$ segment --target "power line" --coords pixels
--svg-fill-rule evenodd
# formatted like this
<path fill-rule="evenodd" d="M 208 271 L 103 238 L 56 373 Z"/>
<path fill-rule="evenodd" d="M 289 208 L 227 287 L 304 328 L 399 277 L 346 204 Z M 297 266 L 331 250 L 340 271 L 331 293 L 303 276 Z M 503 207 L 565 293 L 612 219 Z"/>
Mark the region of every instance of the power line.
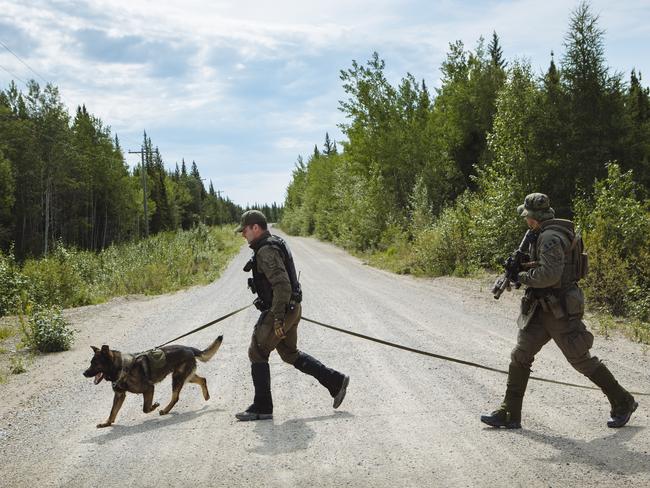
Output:
<path fill-rule="evenodd" d="M 50 83 L 24 61 L 15 53 L 1 40 L 0 39 L 0 44 L 15 57 L 24 65 L 37 76 L 46 84 Z"/>
<path fill-rule="evenodd" d="M 16 75 L 8 69 L 0 65 L 0 69 L 1 69 L 10 74 L 11 76 L 20 81 L 26 86 L 28 86 L 28 83 Z"/>

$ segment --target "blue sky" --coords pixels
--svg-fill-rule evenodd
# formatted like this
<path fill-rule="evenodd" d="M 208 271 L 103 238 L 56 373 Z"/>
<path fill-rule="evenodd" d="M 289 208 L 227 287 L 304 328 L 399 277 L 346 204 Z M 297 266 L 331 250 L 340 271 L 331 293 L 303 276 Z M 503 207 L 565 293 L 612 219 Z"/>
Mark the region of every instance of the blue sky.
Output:
<path fill-rule="evenodd" d="M 298 155 L 310 155 L 315 143 L 321 146 L 327 131 L 335 141 L 344 138 L 336 125 L 344 121 L 337 102 L 344 98 L 338 71 L 349 67 L 353 58 L 363 63 L 376 50 L 385 61 L 389 79 L 396 84 L 408 71 L 432 87 L 439 86 L 440 68 L 450 42 L 460 39 L 472 49 L 481 35 L 488 39 L 494 30 L 499 34 L 506 59 L 528 59 L 535 70 L 541 73 L 548 65 L 551 50 L 561 59 L 569 15 L 578 3 L 563 0 L 531 1 L 394 1 L 380 0 L 305 2 L 296 0 L 252 1 L 178 1 L 98 0 L 91 2 L 60 0 L 0 0 L 0 39 L 40 75 L 58 86 L 71 112 L 82 102 L 120 137 L 124 149 L 138 150 L 143 130 L 147 130 L 169 168 L 184 157 L 189 162 L 195 159 L 203 176 L 238 204 L 284 200 L 285 190 Z M 606 58 L 612 69 L 628 74 L 633 67 L 650 77 L 650 0 L 621 0 L 617 2 L 594 0 L 591 4 L 606 32 Z M 37 77 L 0 45 L 0 66 L 23 80 Z M 6 88 L 12 76 L 0 68 L 0 88 Z M 137 163 L 137 157 L 126 155 L 129 163 Z"/>

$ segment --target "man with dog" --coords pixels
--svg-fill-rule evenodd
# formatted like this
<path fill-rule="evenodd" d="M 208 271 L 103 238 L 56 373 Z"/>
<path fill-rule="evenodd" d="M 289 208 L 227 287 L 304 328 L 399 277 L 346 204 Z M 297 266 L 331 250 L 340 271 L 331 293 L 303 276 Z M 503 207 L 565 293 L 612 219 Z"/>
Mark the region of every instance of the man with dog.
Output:
<path fill-rule="evenodd" d="M 255 392 L 253 403 L 244 411 L 236 414 L 236 418 L 242 421 L 271 419 L 273 413 L 269 361 L 269 354 L 276 349 L 282 360 L 304 373 L 313 376 L 325 387 L 334 399 L 333 404 L 334 409 L 339 407 L 345 396 L 349 380 L 348 376 L 327 367 L 311 356 L 297 349 L 297 330 L 301 315 L 301 304 L 302 294 L 291 252 L 286 242 L 281 238 L 270 233 L 265 215 L 258 210 L 249 210 L 242 215 L 240 224 L 236 231 L 244 236 L 253 252 L 253 256 L 244 268 L 245 272 L 252 271 L 252 276 L 249 280 L 249 286 L 258 296 L 254 303 L 261 313 L 255 325 L 248 352 L 251 365 L 251 373 Z"/>
<path fill-rule="evenodd" d="M 481 421 L 493 427 L 503 427 L 509 429 L 521 428 L 521 413 L 523 398 L 535 356 L 547 342 L 553 339 L 571 365 L 598 386 L 607 397 L 611 405 L 611 417 L 607 423 L 610 428 L 623 427 L 629 420 L 638 405 L 633 396 L 618 383 L 610 371 L 598 358 L 591 356 L 589 351 L 593 344 L 594 337 L 586 328 L 582 320 L 584 312 L 584 296 L 577 282 L 585 275 L 587 264 L 580 236 L 576 234 L 573 222 L 556 218 L 547 195 L 534 193 L 526 196 L 524 203 L 517 208 L 519 215 L 526 218 L 528 227 L 537 235 L 536 240 L 530 247 L 530 262 L 526 264 L 528 269 L 510 277 L 511 281 L 527 286 L 522 302 L 522 308 L 518 321 L 519 329 L 516 347 L 512 350 L 505 397 L 500 407 L 489 415 L 481 415 Z"/>

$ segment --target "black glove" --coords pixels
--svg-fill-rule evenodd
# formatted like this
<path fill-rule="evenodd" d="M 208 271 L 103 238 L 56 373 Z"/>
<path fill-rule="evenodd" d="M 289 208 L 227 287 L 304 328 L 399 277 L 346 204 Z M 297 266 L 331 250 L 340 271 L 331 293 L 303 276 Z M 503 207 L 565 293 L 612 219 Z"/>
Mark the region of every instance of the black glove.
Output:
<path fill-rule="evenodd" d="M 509 269 L 507 272 L 507 276 L 510 281 L 516 284 L 519 283 L 519 270 Z"/>
<path fill-rule="evenodd" d="M 254 300 L 253 304 L 257 310 L 264 311 L 265 309 L 264 303 L 262 299 L 258 297 Z"/>
<path fill-rule="evenodd" d="M 251 291 L 251 292 L 255 294 L 257 292 L 254 280 L 253 278 L 248 278 L 247 283 L 248 287 Z"/>

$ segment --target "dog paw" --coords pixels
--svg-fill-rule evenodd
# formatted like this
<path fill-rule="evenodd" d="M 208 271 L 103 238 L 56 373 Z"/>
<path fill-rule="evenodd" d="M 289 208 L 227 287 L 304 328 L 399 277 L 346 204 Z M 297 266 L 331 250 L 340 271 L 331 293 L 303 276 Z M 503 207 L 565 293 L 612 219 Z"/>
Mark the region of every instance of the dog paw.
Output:
<path fill-rule="evenodd" d="M 160 404 L 157 402 L 152 405 L 151 410 L 152 411 L 158 408 Z"/>
<path fill-rule="evenodd" d="M 113 424 L 110 422 L 104 422 L 106 423 L 101 423 L 97 424 L 96 428 L 103 428 L 111 426 Z"/>
<path fill-rule="evenodd" d="M 168 413 L 163 410 L 160 410 L 159 413 L 161 416 L 162 416 L 167 414 Z"/>

